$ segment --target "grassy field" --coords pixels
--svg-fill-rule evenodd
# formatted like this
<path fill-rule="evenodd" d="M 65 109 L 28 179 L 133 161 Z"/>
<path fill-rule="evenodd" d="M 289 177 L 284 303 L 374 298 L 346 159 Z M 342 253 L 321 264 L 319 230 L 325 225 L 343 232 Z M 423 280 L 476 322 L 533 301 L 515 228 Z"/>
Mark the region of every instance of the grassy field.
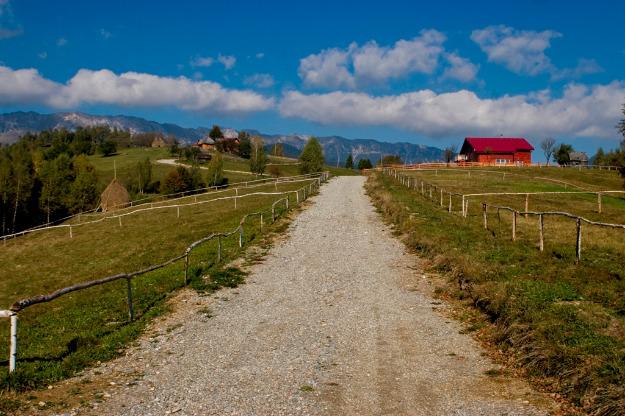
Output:
<path fill-rule="evenodd" d="M 390 177 L 374 173 L 369 179 L 368 190 L 380 211 L 404 234 L 407 245 L 430 261 L 430 267 L 448 277 L 448 286 L 439 288 L 438 293 L 464 300 L 468 306 L 477 308 L 492 325 L 475 324 L 471 329 L 480 331 L 481 336 L 502 351 L 502 356 L 509 357 L 533 379 L 547 390 L 564 395 L 577 405 L 594 414 L 607 415 L 625 415 L 625 284 L 625 236 L 623 232 L 593 237 L 585 235 L 584 256 L 579 264 L 574 263 L 574 244 L 575 226 L 571 224 L 546 223 L 546 227 L 553 227 L 544 252 L 537 250 L 537 227 L 535 218 L 524 225 L 521 217 L 519 240 L 511 242 L 509 225 L 502 214 L 502 224 L 491 214 L 489 230 L 484 230 L 481 215 L 464 218 L 457 214 L 453 215 L 415 190 L 408 189 Z M 444 186 L 488 192 L 491 186 L 507 190 L 558 189 L 549 184 L 519 179 L 519 184 L 508 180 L 504 185 L 488 175 L 469 174 L 432 172 L 427 174 L 432 183 L 438 178 Z M 579 172 L 552 169 L 554 175 L 542 171 L 540 176 L 570 181 L 580 186 L 612 187 L 619 189 L 623 182 L 613 173 Z M 618 202 L 606 216 L 620 217 Z M 572 208 L 565 199 L 561 199 L 559 209 Z M 572 239 L 562 238 L 565 231 L 573 235 Z"/>
<path fill-rule="evenodd" d="M 189 244 L 213 232 L 235 229 L 244 214 L 261 210 L 265 212 L 265 230 L 269 229 L 271 203 L 280 196 L 266 195 L 238 199 L 236 210 L 233 199 L 181 207 L 179 217 L 176 209 L 156 210 L 124 217 L 121 228 L 117 219 L 107 219 L 98 223 L 74 227 L 73 238 L 69 238 L 68 229 L 48 230 L 7 241 L 0 251 L 0 262 L 5 266 L 0 273 L 0 304 L 4 309 L 19 299 L 50 292 L 65 286 L 118 273 L 131 272 L 166 260 L 182 253 Z M 1 362 L 0 384 L 5 387 L 12 385 L 18 388 L 36 387 L 69 376 L 85 366 L 117 356 L 127 343 L 139 334 L 149 318 L 162 312 L 168 295 L 183 284 L 183 261 L 133 279 L 136 321 L 129 324 L 126 300 L 126 282 L 119 281 L 66 295 L 50 303 L 37 305 L 19 312 L 18 370 L 12 378 L 7 376 L 5 360 Z M 238 281 L 236 273 L 224 273 L 216 264 L 216 242 L 209 242 L 196 249 L 190 257 L 192 286 L 206 291 Z M 239 255 L 238 234 L 223 240 L 224 256 L 227 260 Z M 8 324 L 5 318 L 0 324 L 0 358 L 8 357 Z M 259 221 L 255 216 L 245 228 L 245 241 L 254 241 L 259 235 Z M 276 192 L 274 184 L 239 191 L 239 195 L 254 192 Z M 278 191 L 296 190 L 307 182 L 277 184 Z M 200 279 L 202 271 L 210 273 L 211 281 Z M 296 204 L 295 194 L 289 194 L 291 206 Z M 198 202 L 214 196 L 207 194 L 198 197 Z M 217 196 L 235 194 L 232 189 Z"/>

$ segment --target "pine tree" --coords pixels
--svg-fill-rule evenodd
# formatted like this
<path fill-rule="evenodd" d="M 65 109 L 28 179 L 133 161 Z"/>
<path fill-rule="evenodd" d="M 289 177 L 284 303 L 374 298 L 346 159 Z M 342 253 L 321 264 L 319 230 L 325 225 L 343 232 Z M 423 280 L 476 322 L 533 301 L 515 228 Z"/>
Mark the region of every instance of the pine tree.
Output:
<path fill-rule="evenodd" d="M 345 168 L 349 169 L 353 169 L 354 166 L 353 161 L 353 157 L 351 153 L 347 156 L 347 158 L 345 164 Z"/>
<path fill-rule="evenodd" d="M 321 172 L 325 162 L 322 147 L 316 138 L 311 137 L 308 141 L 299 157 L 300 165 L 300 172 L 303 174 Z"/>

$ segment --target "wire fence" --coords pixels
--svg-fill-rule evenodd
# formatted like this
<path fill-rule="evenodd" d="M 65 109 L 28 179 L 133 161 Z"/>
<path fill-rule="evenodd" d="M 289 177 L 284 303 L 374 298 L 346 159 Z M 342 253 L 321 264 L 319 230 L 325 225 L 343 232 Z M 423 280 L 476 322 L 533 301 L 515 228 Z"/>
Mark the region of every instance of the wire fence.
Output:
<path fill-rule="evenodd" d="M 228 232 L 212 233 L 192 243 L 180 254 L 161 263 L 152 265 L 134 272 L 117 274 L 65 287 L 50 293 L 31 297 L 14 302 L 8 310 L 0 310 L 0 318 L 10 318 L 9 353 L 8 365 L 10 374 L 16 370 L 17 358 L 18 334 L 17 329 L 19 313 L 34 305 L 50 302 L 70 293 L 87 289 L 96 286 L 104 285 L 116 281 L 125 280 L 127 284 L 126 297 L 128 309 L 128 319 L 132 322 L 135 318 L 133 297 L 132 280 L 137 277 L 173 264 L 180 261 L 184 261 L 184 276 L 183 287 L 189 283 L 189 257 L 193 250 L 204 244 L 214 240 L 217 242 L 216 259 L 217 264 L 222 261 L 222 239 L 238 234 L 238 248 L 243 248 L 245 241 L 245 226 L 251 218 L 258 218 L 260 229 L 262 233 L 267 212 L 260 211 L 246 214 L 242 217 L 237 227 Z M 276 193 L 257 193 L 238 196 L 224 197 L 219 199 L 233 199 L 260 194 L 281 196 L 272 203 L 270 213 L 272 223 L 276 221 L 280 214 L 290 210 L 288 193 L 295 192 L 297 196 L 296 203 L 298 205 L 316 192 L 320 187 L 322 183 L 328 180 L 329 172 L 324 172 L 308 180 L 311 182 L 295 191 Z M 278 208 L 284 203 L 284 209 Z"/>
<path fill-rule="evenodd" d="M 470 197 L 498 196 L 515 195 L 525 196 L 525 209 L 521 210 L 506 206 L 491 204 L 481 201 L 483 228 L 488 229 L 489 210 L 496 211 L 499 221 L 501 221 L 501 211 L 510 212 L 511 216 L 511 225 L 510 236 L 513 241 L 517 241 L 518 217 L 526 218 L 533 215 L 538 218 L 538 226 L 539 236 L 538 247 L 540 251 L 544 251 L 544 245 L 546 236 L 545 229 L 545 217 L 557 217 L 574 220 L 576 225 L 575 242 L 575 261 L 579 263 L 582 259 L 582 230 L 583 224 L 608 229 L 625 230 L 625 224 L 618 224 L 594 221 L 578 215 L 562 211 L 529 211 L 530 195 L 536 195 L 551 194 L 555 195 L 570 194 L 576 195 L 583 194 L 597 195 L 597 212 L 602 213 L 602 196 L 606 194 L 625 194 L 625 191 L 600 191 L 596 192 L 588 191 L 553 192 L 524 192 L 520 193 L 512 192 L 494 193 L 496 192 L 464 194 L 450 191 L 434 184 L 428 183 L 415 177 L 405 175 L 395 169 L 385 168 L 382 173 L 396 179 L 401 185 L 416 191 L 426 198 L 432 201 L 451 214 L 458 213 L 464 218 L 468 217 Z M 454 202 L 460 202 L 460 210 L 454 210 Z"/>

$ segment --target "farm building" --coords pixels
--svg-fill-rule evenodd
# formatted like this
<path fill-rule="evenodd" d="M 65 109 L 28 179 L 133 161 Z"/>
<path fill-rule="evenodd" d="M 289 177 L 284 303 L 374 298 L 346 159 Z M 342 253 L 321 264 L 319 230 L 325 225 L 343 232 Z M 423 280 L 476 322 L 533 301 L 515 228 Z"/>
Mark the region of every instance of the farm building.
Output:
<path fill-rule="evenodd" d="M 586 153 L 584 152 L 575 152 L 575 151 L 569 153 L 569 165 L 580 166 L 587 166 L 589 163 L 589 159 Z"/>
<path fill-rule="evenodd" d="M 196 147 L 200 149 L 201 150 L 213 150 L 215 146 L 215 143 L 213 139 L 207 136 L 199 140 L 194 144 L 193 143 L 192 147 Z"/>
<path fill-rule="evenodd" d="M 525 138 L 503 138 L 505 137 L 490 138 L 466 137 L 460 152 L 458 160 L 470 162 L 477 162 L 485 164 L 497 164 L 502 165 L 511 164 L 520 165 L 531 164 L 531 152 L 535 149 Z"/>

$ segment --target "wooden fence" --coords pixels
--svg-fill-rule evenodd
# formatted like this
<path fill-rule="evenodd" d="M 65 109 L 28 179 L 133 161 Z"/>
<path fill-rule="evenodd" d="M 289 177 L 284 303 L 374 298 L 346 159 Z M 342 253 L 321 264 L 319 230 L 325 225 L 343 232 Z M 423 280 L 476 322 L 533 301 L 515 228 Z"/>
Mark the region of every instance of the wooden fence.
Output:
<path fill-rule="evenodd" d="M 461 198 L 461 208 L 459 212 L 464 219 L 468 217 L 469 197 L 501 195 L 525 195 L 525 210 L 518 210 L 505 206 L 492 205 L 482 201 L 482 217 L 484 228 L 488 229 L 488 208 L 496 209 L 499 218 L 501 210 L 510 212 L 512 217 L 511 226 L 511 239 L 516 242 L 517 226 L 517 219 L 520 214 L 525 217 L 534 216 L 538 217 L 539 240 L 539 250 L 544 252 L 544 220 L 546 216 L 570 218 L 576 221 L 576 239 L 575 243 L 576 253 L 576 262 L 581 261 L 582 235 L 582 225 L 585 224 L 605 228 L 625 230 L 625 224 L 616 224 L 593 221 L 575 214 L 559 211 L 547 211 L 541 212 L 529 210 L 529 196 L 547 194 L 597 194 L 597 212 L 602 213 L 602 195 L 606 194 L 617 193 L 623 194 L 625 191 L 601 191 L 541 192 L 532 192 L 516 193 L 512 192 L 496 193 L 484 193 L 464 194 L 448 191 L 441 187 L 426 182 L 417 178 L 405 175 L 394 169 L 387 168 L 382 172 L 396 179 L 400 184 L 416 191 L 426 198 L 445 208 L 448 213 L 454 213 L 453 206 L 453 196 Z"/>
<path fill-rule="evenodd" d="M 189 256 L 194 249 L 203 244 L 213 240 L 217 240 L 217 251 L 216 262 L 222 262 L 222 239 L 238 233 L 238 244 L 241 249 L 244 245 L 244 227 L 249 218 L 258 217 L 261 233 L 264 225 L 264 211 L 245 214 L 236 228 L 228 232 L 212 233 L 203 238 L 192 243 L 185 249 L 183 253 L 162 263 L 153 265 L 138 271 L 113 275 L 62 288 L 48 294 L 40 295 L 16 301 L 8 310 L 0 310 L 0 318 L 10 318 L 10 328 L 9 373 L 15 372 L 17 357 L 17 334 L 18 314 L 25 309 L 37 304 L 50 302 L 66 294 L 124 279 L 127 283 L 126 294 L 128 307 L 129 321 L 134 320 L 134 312 L 132 286 L 132 279 L 145 274 L 165 267 L 179 261 L 184 260 L 184 286 L 188 285 L 189 261 Z M 301 203 L 318 190 L 322 183 L 329 178 L 328 172 L 323 172 L 309 184 L 295 191 L 288 191 L 297 193 L 297 204 Z M 289 201 L 288 197 L 282 197 L 273 202 L 271 206 L 271 222 L 275 222 L 280 212 L 276 207 L 283 202 L 285 206 L 284 212 L 289 211 Z M 219 198 L 223 199 L 236 199 L 238 196 Z M 300 200 L 300 191 L 303 196 Z M 275 192 L 270 195 L 279 195 Z"/>
<path fill-rule="evenodd" d="M 236 193 L 235 197 L 225 197 L 228 199 L 234 198 L 236 207 L 236 200 L 252 194 L 238 196 L 239 189 L 249 189 L 273 184 L 276 191 L 278 184 L 304 182 L 312 180 L 320 180 L 321 176 L 327 173 L 320 174 L 316 174 L 311 174 L 280 178 L 270 180 L 266 179 L 238 183 L 242 186 L 220 190 L 221 187 L 201 188 L 195 190 L 196 194 L 189 194 L 195 191 L 188 191 L 168 195 L 173 196 L 184 194 L 186 196 L 180 196 L 176 198 L 160 200 L 156 202 L 145 202 L 141 204 L 133 204 L 131 203 L 129 207 L 116 210 L 114 214 L 109 215 L 103 214 L 94 214 L 95 210 L 83 213 L 77 214 L 64 218 L 65 223 L 54 225 L 57 221 L 27 229 L 16 233 L 4 235 L 1 238 L 5 244 L 7 240 L 33 233 L 54 229 L 63 228 L 69 229 L 69 236 L 73 237 L 73 228 L 103 221 L 106 219 L 118 219 L 120 226 L 122 225 L 121 218 L 122 217 L 136 213 L 166 208 L 177 208 L 179 214 L 179 208 L 185 206 L 197 205 L 225 199 L 222 197 L 198 202 L 198 197 L 233 191 Z M 193 197 L 194 202 L 185 204 L 171 204 L 182 199 Z M 82 218 L 88 218 L 94 216 L 100 217 L 99 219 L 90 221 L 82 221 Z M 79 223 L 68 223 L 73 219 L 77 219 Z M 147 206 L 144 208 L 134 209 L 138 206 L 140 207 Z M 163 198 L 160 195 L 152 198 Z M 147 201 L 147 198 L 139 201 Z"/>

